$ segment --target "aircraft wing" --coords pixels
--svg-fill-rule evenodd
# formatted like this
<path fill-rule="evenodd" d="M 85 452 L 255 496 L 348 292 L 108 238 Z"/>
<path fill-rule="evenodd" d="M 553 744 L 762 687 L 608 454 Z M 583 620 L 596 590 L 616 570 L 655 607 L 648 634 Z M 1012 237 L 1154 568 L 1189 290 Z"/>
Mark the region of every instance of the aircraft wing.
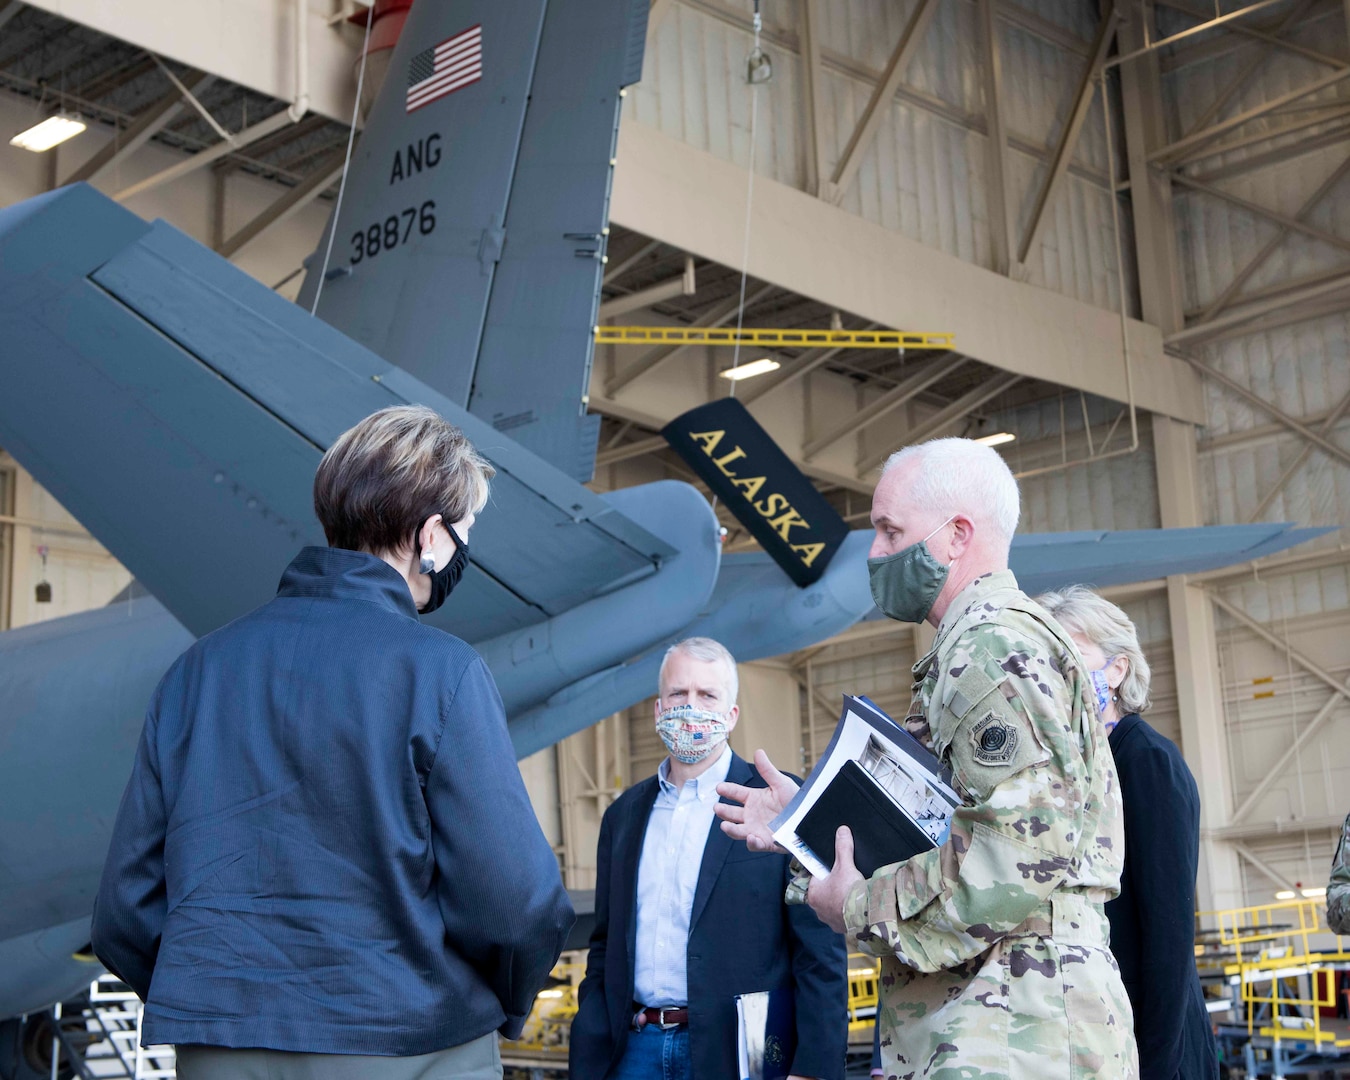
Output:
<path fill-rule="evenodd" d="M 553 466 L 528 452 L 488 424 L 276 294 L 169 225 L 148 224 L 87 186 L 77 184 L 0 212 L 0 356 L 6 392 L 0 399 L 0 441 L 194 633 L 203 634 L 269 599 L 287 562 L 302 544 L 325 542 L 312 509 L 311 481 L 322 452 L 340 432 L 379 408 L 411 401 L 426 404 L 461 427 L 498 468 L 492 502 L 475 528 L 471 570 L 436 621 L 472 642 L 531 625 L 653 572 L 678 552 Z"/>
<path fill-rule="evenodd" d="M 1300 528 L 1291 523 L 1276 523 L 1119 531 L 1092 531 L 1020 535 L 1014 538 L 1009 561 L 1023 590 L 1030 595 L 1076 583 L 1105 587 L 1215 569 L 1259 558 L 1323 535 L 1330 528 Z"/>

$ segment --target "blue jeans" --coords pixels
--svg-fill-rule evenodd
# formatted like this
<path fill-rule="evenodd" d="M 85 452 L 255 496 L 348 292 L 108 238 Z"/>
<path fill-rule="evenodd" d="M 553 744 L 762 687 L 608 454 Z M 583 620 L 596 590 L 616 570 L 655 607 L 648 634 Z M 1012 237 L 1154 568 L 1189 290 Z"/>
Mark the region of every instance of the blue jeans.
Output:
<path fill-rule="evenodd" d="M 623 1055 L 608 1075 L 608 1080 L 690 1080 L 692 1075 L 689 1052 L 689 1038 L 687 1025 L 663 1031 L 657 1024 L 647 1024 L 640 1031 L 630 1031 Z"/>

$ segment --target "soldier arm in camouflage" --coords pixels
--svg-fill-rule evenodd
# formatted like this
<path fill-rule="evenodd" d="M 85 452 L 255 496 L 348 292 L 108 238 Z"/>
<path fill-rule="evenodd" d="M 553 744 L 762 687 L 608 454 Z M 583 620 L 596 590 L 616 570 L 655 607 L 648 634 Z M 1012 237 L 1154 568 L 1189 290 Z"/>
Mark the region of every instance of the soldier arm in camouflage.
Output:
<path fill-rule="evenodd" d="M 1073 865 L 1083 832 L 1088 778 L 1083 754 L 1071 726 L 1081 688 L 1065 682 L 1049 640 L 1038 634 L 1024 636 L 998 623 L 985 623 L 968 630 L 943 656 L 929 711 L 935 751 L 948 759 L 968 801 L 955 812 L 948 841 L 940 848 L 880 870 L 852 890 L 845 907 L 845 921 L 862 951 L 881 956 L 890 954 L 918 970 L 934 973 L 979 955 L 1039 910 Z"/>
<path fill-rule="evenodd" d="M 1329 927 L 1337 934 L 1350 934 L 1350 814 L 1343 824 L 1341 836 L 1333 861 L 1332 870 L 1327 893 L 1327 915 Z"/>

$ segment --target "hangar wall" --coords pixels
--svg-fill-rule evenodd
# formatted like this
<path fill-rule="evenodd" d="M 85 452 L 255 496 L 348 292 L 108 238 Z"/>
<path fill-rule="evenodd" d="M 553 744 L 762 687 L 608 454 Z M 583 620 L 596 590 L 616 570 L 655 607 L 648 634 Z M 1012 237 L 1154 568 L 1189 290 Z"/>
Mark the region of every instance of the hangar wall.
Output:
<path fill-rule="evenodd" d="M 1221 576 L 1209 585 L 1220 600 L 1266 628 L 1266 637 L 1221 607 L 1215 614 L 1227 744 L 1212 749 L 1228 757 L 1232 811 L 1221 833 L 1240 855 L 1243 892 L 1249 903 L 1267 902 L 1276 891 L 1323 886 L 1350 789 L 1350 699 L 1330 685 L 1345 687 L 1350 669 L 1350 470 L 1285 427 L 1271 422 L 1271 414 L 1210 381 L 1206 387 L 1206 422 L 1198 446 L 1204 519 L 1215 524 L 1278 519 L 1333 526 L 1337 531 L 1297 550 L 1291 569 Z M 1173 185 L 1176 249 L 1185 311 L 1194 321 L 1241 280 L 1243 297 L 1284 296 L 1288 301 L 1263 330 L 1258 323 L 1196 346 L 1206 361 L 1277 407 L 1344 445 L 1350 425 L 1344 418 L 1327 426 L 1327 417 L 1350 392 L 1350 331 L 1344 310 L 1322 314 L 1298 295 L 1299 286 L 1344 269 L 1345 254 L 1334 245 L 1350 222 L 1350 184 L 1345 183 L 1345 143 L 1317 137 L 1335 129 L 1325 124 L 1308 129 L 1314 138 L 1302 146 L 1289 138 L 1235 149 L 1197 161 L 1186 172 L 1215 188 L 1214 192 Z M 1191 130 L 1217 95 L 1232 90 L 1227 116 L 1264 106 L 1327 75 L 1327 66 L 1287 49 L 1272 50 L 1245 80 L 1238 78 L 1256 51 L 1220 51 L 1211 45 L 1161 73 L 1166 110 L 1178 133 Z M 1292 43 L 1343 54 L 1346 34 L 1345 12 L 1337 5 L 1314 5 L 1289 36 Z M 1341 102 L 1341 91 L 1333 87 L 1302 100 L 1299 112 L 1267 120 L 1267 130 Z M 1330 241 L 1289 229 L 1222 194 L 1275 211 L 1324 231 Z M 1313 676 L 1304 660 L 1331 679 Z"/>
<path fill-rule="evenodd" d="M 996 259 L 990 243 L 988 141 L 981 77 L 977 3 L 960 0 L 933 5 L 930 25 L 906 70 L 904 88 L 887 106 L 873 143 L 861 154 L 855 181 L 841 194 L 840 207 L 938 250 L 991 269 Z M 745 7 L 720 0 L 691 0 L 673 4 L 652 35 L 643 80 L 631 93 L 626 119 L 649 126 L 745 168 L 750 158 L 751 101 L 742 76 L 754 41 Z M 1026 226 L 1096 27 L 1088 6 L 1043 1 L 1017 6 L 1018 23 L 1002 17 L 996 24 L 1004 57 L 1003 105 L 1010 141 L 1007 179 L 1020 233 Z M 1074 154 L 1066 190 L 1028 258 L 1028 281 L 1099 306 L 1116 309 L 1117 289 L 1102 117 L 1099 106 L 1090 111 Z M 832 175 L 909 19 L 922 4 L 917 0 L 887 4 L 850 0 L 815 4 L 822 77 L 817 129 L 824 176 Z M 790 186 L 811 191 L 814 152 L 803 119 L 808 109 L 801 62 L 804 28 L 802 3 L 765 4 L 763 42 L 773 61 L 773 79 L 759 90 L 755 171 Z"/>

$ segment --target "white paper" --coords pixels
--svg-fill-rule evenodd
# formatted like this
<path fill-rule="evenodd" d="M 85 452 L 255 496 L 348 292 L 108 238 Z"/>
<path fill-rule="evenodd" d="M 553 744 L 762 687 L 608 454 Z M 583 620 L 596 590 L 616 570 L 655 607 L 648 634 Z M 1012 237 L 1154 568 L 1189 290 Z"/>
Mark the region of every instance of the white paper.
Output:
<path fill-rule="evenodd" d="M 856 761 L 903 812 L 939 846 L 946 840 L 952 811 L 961 801 L 944 777 L 931 767 L 932 757 L 886 715 L 867 702 L 845 696 L 844 711 L 823 757 L 818 761 L 795 798 L 771 824 L 775 840 L 795 856 L 816 877 L 826 877 L 830 870 L 797 835 L 796 827 L 847 760 Z"/>

